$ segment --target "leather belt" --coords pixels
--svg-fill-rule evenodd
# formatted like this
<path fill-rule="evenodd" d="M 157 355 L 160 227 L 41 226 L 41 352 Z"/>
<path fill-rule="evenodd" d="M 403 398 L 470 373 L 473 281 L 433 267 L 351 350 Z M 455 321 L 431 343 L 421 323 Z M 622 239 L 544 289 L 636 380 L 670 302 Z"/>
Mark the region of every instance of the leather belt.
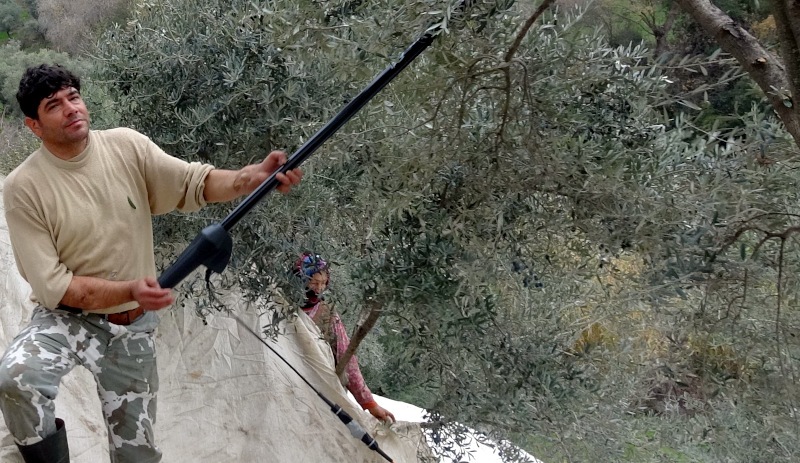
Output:
<path fill-rule="evenodd" d="M 137 308 L 122 312 L 110 314 L 95 314 L 114 324 L 126 326 L 131 324 L 144 314 L 144 309 L 138 306 Z M 90 312 L 84 312 L 83 310 L 73 307 L 60 304 L 57 308 L 73 314 L 83 314 L 81 313 L 93 314 Z"/>

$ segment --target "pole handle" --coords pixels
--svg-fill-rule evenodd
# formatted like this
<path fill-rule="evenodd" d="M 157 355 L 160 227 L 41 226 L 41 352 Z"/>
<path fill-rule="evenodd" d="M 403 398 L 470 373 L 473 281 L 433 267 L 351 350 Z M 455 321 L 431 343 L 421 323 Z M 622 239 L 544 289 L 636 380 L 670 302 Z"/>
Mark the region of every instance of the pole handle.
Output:
<path fill-rule="evenodd" d="M 190 244 L 178 257 L 174 263 L 163 272 L 158 281 L 162 288 L 173 288 L 201 265 L 205 265 L 209 269 L 217 273 L 222 273 L 229 263 L 232 251 L 232 239 L 226 230 L 219 224 L 214 224 L 204 228 L 193 240 Z"/>

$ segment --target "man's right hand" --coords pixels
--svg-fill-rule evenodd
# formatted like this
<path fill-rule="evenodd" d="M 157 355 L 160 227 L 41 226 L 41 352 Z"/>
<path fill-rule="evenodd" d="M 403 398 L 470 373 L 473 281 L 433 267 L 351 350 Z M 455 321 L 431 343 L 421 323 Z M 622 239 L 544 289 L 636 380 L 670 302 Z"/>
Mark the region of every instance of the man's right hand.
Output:
<path fill-rule="evenodd" d="M 135 281 L 131 290 L 134 299 L 144 310 L 149 311 L 160 310 L 172 304 L 175 299 L 170 288 L 161 288 L 157 280 L 152 277 L 146 277 Z"/>
<path fill-rule="evenodd" d="M 162 288 L 154 277 L 147 277 L 136 280 L 113 281 L 95 277 L 79 276 L 73 276 L 69 286 L 59 303 L 68 306 L 90 312 L 95 311 L 101 311 L 107 308 L 131 302 L 136 302 L 145 310 L 160 310 L 172 304 L 174 300 L 171 290 Z"/>

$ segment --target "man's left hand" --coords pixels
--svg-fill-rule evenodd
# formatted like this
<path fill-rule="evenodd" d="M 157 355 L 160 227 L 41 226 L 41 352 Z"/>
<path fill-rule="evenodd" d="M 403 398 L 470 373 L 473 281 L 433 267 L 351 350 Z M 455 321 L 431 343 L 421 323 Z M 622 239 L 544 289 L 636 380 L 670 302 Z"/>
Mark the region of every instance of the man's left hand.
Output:
<path fill-rule="evenodd" d="M 210 203 L 226 202 L 251 193 L 277 170 L 286 163 L 287 159 L 286 153 L 282 151 L 272 151 L 261 163 L 248 165 L 238 170 L 212 169 L 206 178 L 204 188 L 204 199 Z M 279 173 L 275 176 L 279 183 L 276 189 L 282 193 L 288 193 L 292 187 L 301 181 L 304 172 L 297 168 L 283 173 Z"/>
<path fill-rule="evenodd" d="M 236 177 L 234 184 L 234 189 L 248 194 L 255 190 L 259 185 L 277 170 L 286 163 L 287 159 L 286 153 L 282 151 L 272 151 L 261 163 L 249 165 L 241 169 Z M 284 194 L 289 192 L 293 186 L 299 184 L 303 176 L 302 170 L 298 168 L 282 173 L 278 173 L 275 178 L 281 183 L 276 189 Z"/>

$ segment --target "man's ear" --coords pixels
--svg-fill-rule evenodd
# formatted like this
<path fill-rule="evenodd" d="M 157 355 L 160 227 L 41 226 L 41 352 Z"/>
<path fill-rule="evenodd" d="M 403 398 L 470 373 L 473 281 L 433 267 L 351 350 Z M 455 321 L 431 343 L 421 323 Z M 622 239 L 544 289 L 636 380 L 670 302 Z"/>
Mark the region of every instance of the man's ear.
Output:
<path fill-rule="evenodd" d="M 41 127 L 40 122 L 36 119 L 29 117 L 25 117 L 24 123 L 37 137 L 41 138 Z"/>

